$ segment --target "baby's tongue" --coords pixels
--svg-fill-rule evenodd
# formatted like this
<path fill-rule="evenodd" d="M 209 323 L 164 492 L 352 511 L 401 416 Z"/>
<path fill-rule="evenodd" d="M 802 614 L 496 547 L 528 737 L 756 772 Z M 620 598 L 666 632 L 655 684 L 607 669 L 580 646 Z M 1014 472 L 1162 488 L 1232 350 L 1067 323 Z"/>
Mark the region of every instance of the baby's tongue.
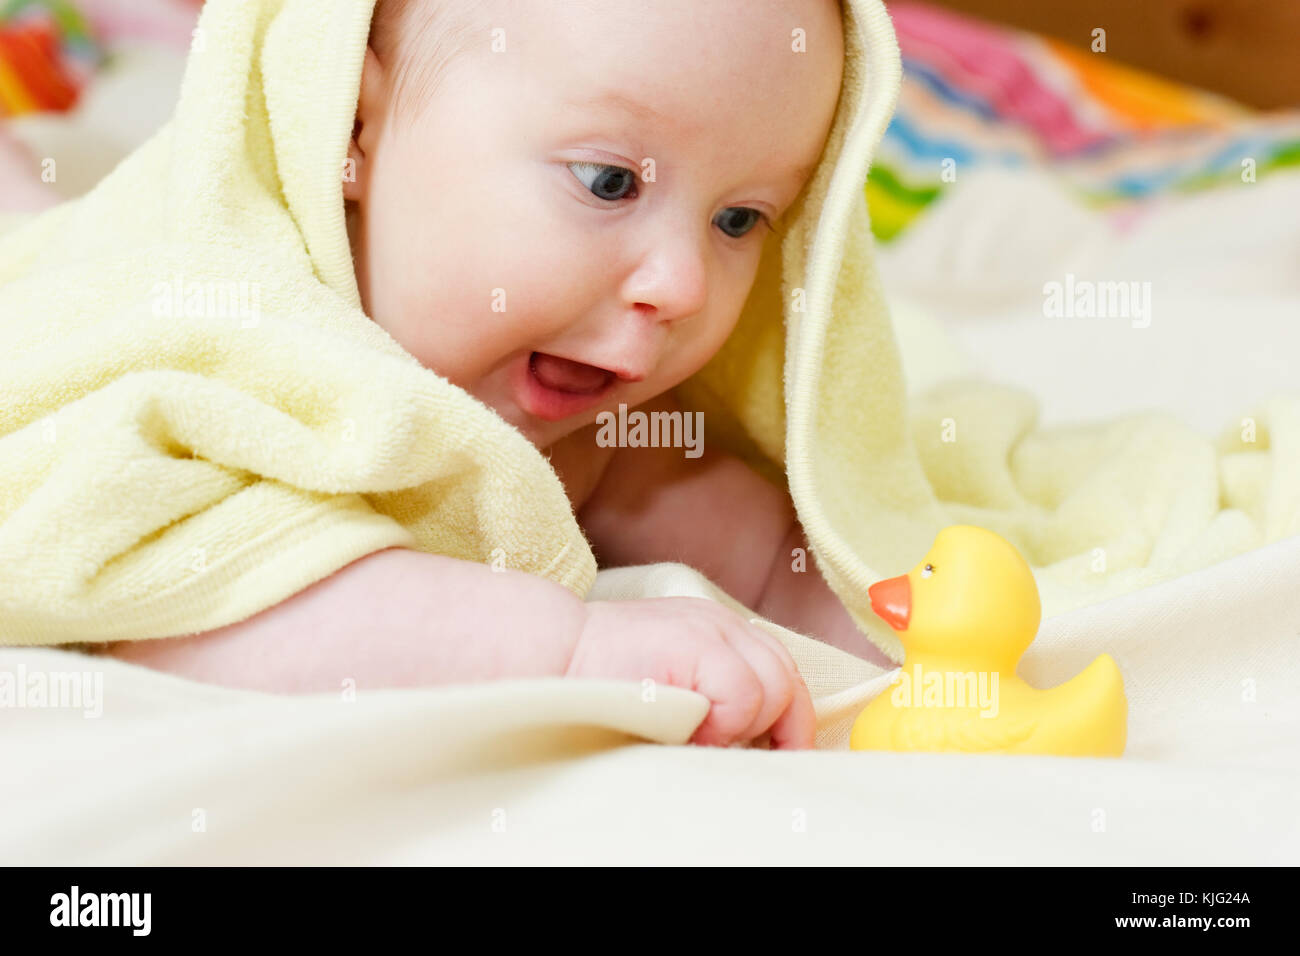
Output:
<path fill-rule="evenodd" d="M 532 357 L 532 365 L 535 375 L 542 384 L 550 388 L 563 391 L 583 393 L 595 392 L 605 387 L 613 373 L 596 367 L 541 353 L 534 353 Z"/>

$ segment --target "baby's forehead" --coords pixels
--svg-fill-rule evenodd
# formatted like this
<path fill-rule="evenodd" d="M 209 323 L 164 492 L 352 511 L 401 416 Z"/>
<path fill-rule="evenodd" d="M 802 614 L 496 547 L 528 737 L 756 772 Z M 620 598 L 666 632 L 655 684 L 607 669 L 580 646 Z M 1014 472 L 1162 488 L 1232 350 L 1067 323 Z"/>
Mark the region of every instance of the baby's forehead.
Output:
<path fill-rule="evenodd" d="M 655 0 L 654 6 L 600 0 L 536 3 L 502 2 L 436 3 L 413 0 L 381 0 L 388 29 L 401 28 L 400 45 L 411 62 L 406 77 L 399 76 L 396 97 L 414 99 L 412 119 L 456 70 L 466 69 L 456 86 L 458 96 L 484 83 L 509 90 L 508 99 L 546 124 L 587 126 L 650 149 L 670 143 L 709 162 L 729 162 L 734 155 L 770 155 L 779 168 L 808 167 L 808 154 L 821 116 L 830 112 L 838 96 L 843 47 L 838 5 L 827 0 L 751 5 L 750 0 Z M 797 55 L 790 39 L 796 27 L 810 36 L 812 54 Z M 400 22 L 391 20 L 391 12 L 405 8 Z"/>

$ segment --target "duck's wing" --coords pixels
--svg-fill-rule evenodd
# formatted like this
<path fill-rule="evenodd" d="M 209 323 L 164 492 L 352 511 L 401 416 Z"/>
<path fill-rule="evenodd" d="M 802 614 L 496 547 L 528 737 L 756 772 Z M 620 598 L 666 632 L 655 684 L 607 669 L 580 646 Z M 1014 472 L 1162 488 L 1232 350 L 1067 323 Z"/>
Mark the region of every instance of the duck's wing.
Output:
<path fill-rule="evenodd" d="M 1030 715 L 1003 714 L 993 719 L 975 717 L 960 723 L 957 736 L 963 743 L 963 749 L 971 751 L 992 752 L 1013 750 L 1028 741 L 1038 727 L 1038 718 Z"/>
<path fill-rule="evenodd" d="M 935 708 L 929 709 L 919 708 L 894 724 L 891 742 L 897 750 L 922 751 L 994 752 L 1011 750 L 1021 745 L 1033 735 L 1038 724 L 1037 718 L 1031 714 L 1017 715 L 1003 713 L 994 718 L 984 718 L 976 711 Z"/>

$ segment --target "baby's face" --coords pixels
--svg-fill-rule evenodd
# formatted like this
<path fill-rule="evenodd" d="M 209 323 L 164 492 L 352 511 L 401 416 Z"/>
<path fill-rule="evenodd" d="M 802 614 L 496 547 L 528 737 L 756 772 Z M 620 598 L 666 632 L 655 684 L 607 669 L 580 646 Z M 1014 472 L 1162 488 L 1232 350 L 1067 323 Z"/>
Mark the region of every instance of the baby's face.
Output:
<path fill-rule="evenodd" d="M 542 448 L 595 421 L 599 411 L 643 403 L 686 380 L 715 354 L 735 325 L 756 274 L 764 238 L 810 178 L 830 128 L 840 88 L 843 53 L 840 15 L 836 0 L 549 0 L 543 3 L 485 4 L 481 41 L 452 61 L 437 90 L 406 119 L 393 110 L 390 69 L 367 50 L 353 151 L 357 181 L 344 184 L 358 282 L 366 312 L 426 366 L 477 397 Z M 806 32 L 806 52 L 793 51 L 795 29 Z"/>

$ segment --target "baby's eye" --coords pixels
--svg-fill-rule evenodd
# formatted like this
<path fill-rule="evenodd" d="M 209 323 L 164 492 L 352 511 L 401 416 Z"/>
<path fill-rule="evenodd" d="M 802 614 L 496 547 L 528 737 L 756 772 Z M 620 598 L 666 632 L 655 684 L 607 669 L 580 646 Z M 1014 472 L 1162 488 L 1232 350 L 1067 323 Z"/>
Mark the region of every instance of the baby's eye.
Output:
<path fill-rule="evenodd" d="M 921 575 L 924 578 L 928 578 L 933 575 L 934 569 L 932 564 L 927 563 L 922 570 Z"/>
<path fill-rule="evenodd" d="M 567 164 L 581 182 L 597 197 L 609 201 L 617 201 L 628 197 L 628 189 L 635 186 L 636 173 L 623 167 L 610 165 L 579 162 L 572 162 Z M 732 207 L 719 214 L 715 222 L 729 237 L 740 238 L 752 231 L 755 225 L 762 223 L 770 230 L 772 226 L 766 215 L 760 211 L 747 207 Z"/>
<path fill-rule="evenodd" d="M 762 223 L 771 228 L 766 216 L 760 211 L 747 207 L 731 207 L 720 214 L 716 221 L 726 234 L 735 238 L 740 238 L 749 233 L 757 224 Z M 734 233 L 729 230 L 728 226 L 735 226 L 739 231 Z"/>
<path fill-rule="evenodd" d="M 611 165 L 575 162 L 567 164 L 571 170 L 597 171 L 595 176 L 585 177 L 576 173 L 578 179 L 597 197 L 609 201 L 616 201 L 626 197 L 628 187 L 635 185 L 636 174 L 628 169 Z"/>

